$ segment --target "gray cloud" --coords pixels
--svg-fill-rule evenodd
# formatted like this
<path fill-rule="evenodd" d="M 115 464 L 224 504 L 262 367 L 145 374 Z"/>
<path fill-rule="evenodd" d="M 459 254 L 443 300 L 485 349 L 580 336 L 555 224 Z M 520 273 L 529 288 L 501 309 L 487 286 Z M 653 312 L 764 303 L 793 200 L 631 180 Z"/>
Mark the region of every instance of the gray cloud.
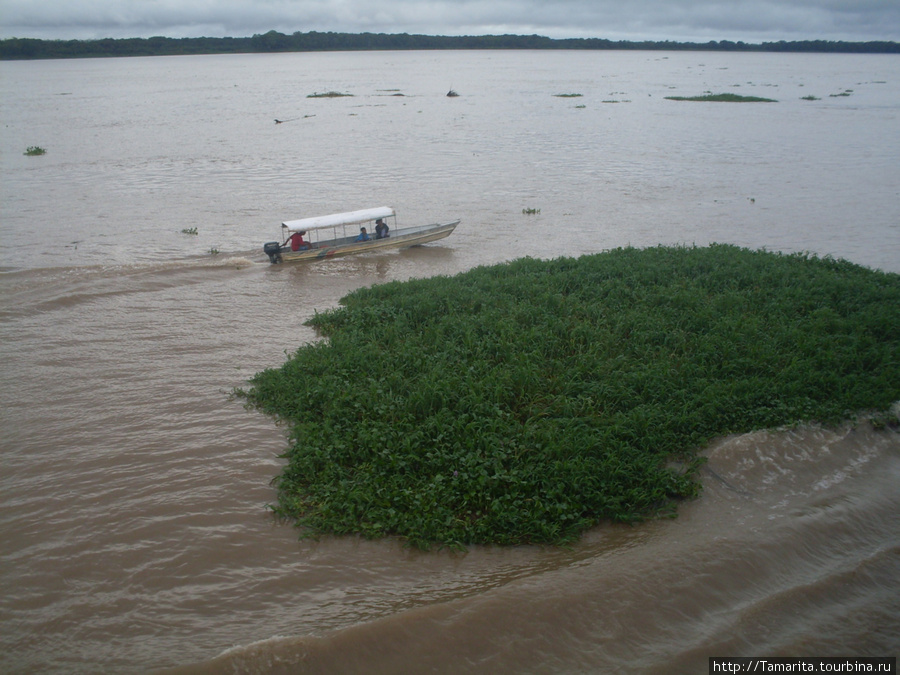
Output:
<path fill-rule="evenodd" d="M 555 38 L 596 37 L 612 39 L 696 41 L 729 40 L 750 42 L 815 39 L 861 41 L 874 40 L 900 41 L 900 4 L 895 0 L 632 0 L 626 3 L 619 0 L 39 0 L 0 0 L 0 37 L 35 37 L 49 39 L 92 39 L 106 37 L 146 37 L 161 35 L 172 37 L 225 36 L 241 37 L 273 30 L 286 33 L 316 31 L 394 33 L 414 33 L 434 35 L 537 34 Z"/>

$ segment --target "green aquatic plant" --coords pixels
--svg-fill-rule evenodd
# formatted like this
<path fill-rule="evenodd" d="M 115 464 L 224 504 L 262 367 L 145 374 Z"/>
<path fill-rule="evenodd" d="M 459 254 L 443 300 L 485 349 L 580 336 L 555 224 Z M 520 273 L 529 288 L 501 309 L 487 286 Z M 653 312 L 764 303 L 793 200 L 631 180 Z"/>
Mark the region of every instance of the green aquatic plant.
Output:
<path fill-rule="evenodd" d="M 669 96 L 663 97 L 668 100 L 681 101 L 714 102 L 777 102 L 776 100 L 767 98 L 740 95 L 728 93 L 722 93 L 720 94 L 709 94 L 698 96 L 689 97 L 675 96 Z"/>
<path fill-rule="evenodd" d="M 532 208 L 528 207 L 530 208 L 524 208 L 522 209 L 522 213 L 528 215 L 533 215 L 540 214 L 541 210 L 538 208 Z"/>
<path fill-rule="evenodd" d="M 27 156 L 38 156 L 46 154 L 46 150 L 39 146 L 29 146 L 23 154 Z"/>
<path fill-rule="evenodd" d="M 329 339 L 300 347 L 283 366 L 258 373 L 235 395 L 287 424 L 291 434 L 273 513 L 295 522 L 308 537 L 324 533 L 403 537 L 413 545 L 463 547 L 472 544 L 566 543 L 602 520 L 630 522 L 673 512 L 678 501 L 699 494 L 700 449 L 713 437 L 805 421 L 834 424 L 861 410 L 886 411 L 900 396 L 900 275 L 872 271 L 841 260 L 803 254 L 787 255 L 716 245 L 705 247 L 622 248 L 596 255 L 547 261 L 527 259 L 476 269 L 456 276 L 393 282 L 355 291 L 341 300 L 343 306 L 317 314 L 308 322 Z"/>
<path fill-rule="evenodd" d="M 183 234 L 192 235 L 197 235 L 199 230 L 195 227 L 192 228 L 185 228 L 181 230 L 182 235 Z"/>
<path fill-rule="evenodd" d="M 219 254 L 219 250 L 216 248 L 210 248 L 208 252 L 210 255 L 215 256 Z"/>
<path fill-rule="evenodd" d="M 344 93 L 333 91 L 329 91 L 329 92 L 309 94 L 306 98 L 327 98 L 348 97 L 352 97 L 353 95 L 348 93 Z"/>
<path fill-rule="evenodd" d="M 581 97 L 584 95 L 580 93 L 562 93 L 560 94 L 554 94 L 555 97 L 568 98 L 574 98 Z"/>
<path fill-rule="evenodd" d="M 800 98 L 802 99 L 800 100 L 805 100 L 812 101 L 821 100 L 820 98 L 813 95 L 808 95 Z"/>

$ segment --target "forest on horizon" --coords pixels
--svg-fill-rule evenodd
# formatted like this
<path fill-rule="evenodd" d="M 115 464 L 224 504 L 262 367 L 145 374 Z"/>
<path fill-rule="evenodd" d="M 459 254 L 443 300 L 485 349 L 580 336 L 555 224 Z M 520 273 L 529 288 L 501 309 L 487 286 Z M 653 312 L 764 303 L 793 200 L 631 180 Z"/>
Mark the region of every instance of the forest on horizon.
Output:
<path fill-rule="evenodd" d="M 751 43 L 724 40 L 701 43 L 668 41 L 616 41 L 599 38 L 553 39 L 537 35 L 438 36 L 399 34 L 357 34 L 326 32 L 298 32 L 288 35 L 273 30 L 263 34 L 256 34 L 251 37 L 222 37 L 172 38 L 164 37 L 81 40 L 50 40 L 17 37 L 0 40 L 0 60 L 54 59 L 214 54 L 334 51 L 441 50 L 513 50 L 520 49 L 718 51 L 861 53 L 900 53 L 900 43 L 887 41 L 851 42 L 818 40 Z"/>

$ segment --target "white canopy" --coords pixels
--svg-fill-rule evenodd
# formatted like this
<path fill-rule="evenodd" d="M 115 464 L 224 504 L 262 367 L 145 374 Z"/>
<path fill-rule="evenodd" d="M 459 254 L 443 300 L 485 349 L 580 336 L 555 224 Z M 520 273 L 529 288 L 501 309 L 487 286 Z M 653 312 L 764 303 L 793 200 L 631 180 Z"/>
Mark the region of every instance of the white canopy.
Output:
<path fill-rule="evenodd" d="M 319 228 L 357 224 L 381 218 L 396 216 L 393 208 L 386 206 L 328 215 L 283 222 L 282 226 L 293 232 L 306 231 Z"/>

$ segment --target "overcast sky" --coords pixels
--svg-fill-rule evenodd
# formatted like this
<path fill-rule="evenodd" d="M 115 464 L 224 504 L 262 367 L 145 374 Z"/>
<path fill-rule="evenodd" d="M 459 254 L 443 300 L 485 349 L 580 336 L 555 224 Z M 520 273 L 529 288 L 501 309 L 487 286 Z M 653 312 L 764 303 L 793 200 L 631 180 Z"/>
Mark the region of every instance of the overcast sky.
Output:
<path fill-rule="evenodd" d="M 554 38 L 595 37 L 617 40 L 661 40 L 690 41 L 729 40 L 755 43 L 769 41 L 818 39 L 856 41 L 882 40 L 900 41 L 900 0 L 0 0 L 0 37 L 29 37 L 49 39 L 84 39 L 163 36 L 174 37 L 243 37 L 274 30 L 284 33 L 317 31 L 391 33 L 438 35 L 536 34 Z"/>

